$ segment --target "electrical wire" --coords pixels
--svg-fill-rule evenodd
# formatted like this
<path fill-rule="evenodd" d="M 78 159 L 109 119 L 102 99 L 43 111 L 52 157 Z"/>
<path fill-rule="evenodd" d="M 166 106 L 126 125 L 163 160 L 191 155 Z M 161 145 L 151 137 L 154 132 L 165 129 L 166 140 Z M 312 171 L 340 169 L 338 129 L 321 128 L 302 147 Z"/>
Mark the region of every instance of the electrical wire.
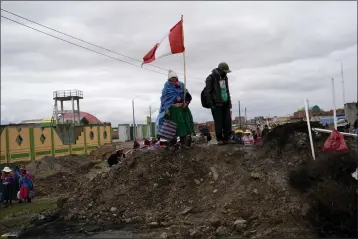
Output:
<path fill-rule="evenodd" d="M 44 25 L 27 18 L 23 17 L 19 15 L 9 11 L 1 8 L 1 10 L 5 12 L 20 18 L 35 24 L 45 28 L 61 34 L 71 38 L 85 43 L 90 45 L 107 51 L 135 61 L 142 63 L 142 61 L 134 58 L 114 51 L 109 49 L 92 43 L 73 36 L 69 34 L 65 33 L 50 27 Z M 157 68 L 163 70 L 169 71 L 169 69 L 168 69 L 154 65 L 147 65 L 149 66 Z M 195 77 L 191 77 L 189 78 L 196 79 L 202 79 Z M 179 72 L 177 72 L 178 74 L 183 75 L 183 73 Z"/>
<path fill-rule="evenodd" d="M 1 17 L 8 20 L 13 22 L 31 29 L 49 36 L 76 46 L 84 49 L 110 58 L 127 64 L 149 71 L 164 75 L 168 75 L 165 73 L 164 73 L 141 67 L 132 63 L 119 59 L 97 51 L 91 49 L 80 45 L 67 40 L 61 38 L 50 34 L 24 24 L 12 19 L 6 17 L 1 15 Z"/>

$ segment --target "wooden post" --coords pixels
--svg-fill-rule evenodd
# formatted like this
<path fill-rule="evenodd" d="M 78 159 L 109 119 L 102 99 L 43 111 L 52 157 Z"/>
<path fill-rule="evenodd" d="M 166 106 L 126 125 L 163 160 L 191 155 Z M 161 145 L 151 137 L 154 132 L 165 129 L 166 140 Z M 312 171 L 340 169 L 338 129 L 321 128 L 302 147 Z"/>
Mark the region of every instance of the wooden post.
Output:
<path fill-rule="evenodd" d="M 184 48 L 183 54 L 184 70 L 184 102 L 185 104 L 186 94 L 186 59 L 185 50 Z M 182 35 L 183 47 L 184 45 L 184 34 L 183 19 L 183 14 L 181 18 L 182 24 Z"/>

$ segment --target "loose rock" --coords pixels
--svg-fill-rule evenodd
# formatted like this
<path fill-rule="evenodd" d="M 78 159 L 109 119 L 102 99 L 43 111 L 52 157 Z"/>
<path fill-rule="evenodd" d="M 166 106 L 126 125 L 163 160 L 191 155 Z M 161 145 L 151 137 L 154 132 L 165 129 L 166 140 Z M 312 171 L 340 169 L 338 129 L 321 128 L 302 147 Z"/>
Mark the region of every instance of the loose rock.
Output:
<path fill-rule="evenodd" d="M 210 167 L 210 169 L 213 175 L 213 179 L 216 180 L 218 179 L 219 175 L 215 167 Z"/>

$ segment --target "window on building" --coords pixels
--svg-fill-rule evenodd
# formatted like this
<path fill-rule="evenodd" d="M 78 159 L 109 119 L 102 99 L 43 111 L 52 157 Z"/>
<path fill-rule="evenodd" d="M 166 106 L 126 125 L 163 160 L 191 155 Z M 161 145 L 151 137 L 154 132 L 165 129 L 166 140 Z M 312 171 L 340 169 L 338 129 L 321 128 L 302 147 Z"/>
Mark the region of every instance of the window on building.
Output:
<path fill-rule="evenodd" d="M 18 144 L 20 147 L 23 141 L 23 137 L 22 139 L 21 135 L 18 135 L 16 139 L 17 144 Z"/>

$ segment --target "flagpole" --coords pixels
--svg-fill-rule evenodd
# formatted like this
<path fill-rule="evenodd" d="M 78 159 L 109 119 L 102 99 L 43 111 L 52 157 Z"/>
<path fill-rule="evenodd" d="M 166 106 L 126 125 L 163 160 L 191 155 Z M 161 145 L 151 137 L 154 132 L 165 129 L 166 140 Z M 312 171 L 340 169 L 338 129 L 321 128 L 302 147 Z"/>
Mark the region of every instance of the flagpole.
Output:
<path fill-rule="evenodd" d="M 185 104 L 186 94 L 186 59 L 185 50 L 184 48 L 183 54 L 184 70 L 184 102 Z M 183 19 L 183 15 L 181 16 L 182 26 L 182 37 L 183 45 L 185 48 L 184 39 L 184 34 Z"/>

